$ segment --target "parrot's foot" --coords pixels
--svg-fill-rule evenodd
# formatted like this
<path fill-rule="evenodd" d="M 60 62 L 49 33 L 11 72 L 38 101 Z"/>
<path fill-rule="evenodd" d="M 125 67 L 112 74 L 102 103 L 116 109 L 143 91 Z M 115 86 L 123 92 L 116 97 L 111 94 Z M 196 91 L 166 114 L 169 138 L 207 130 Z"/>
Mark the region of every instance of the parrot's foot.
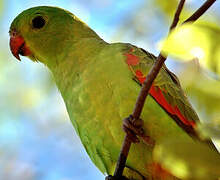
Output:
<path fill-rule="evenodd" d="M 123 176 L 119 178 L 115 177 L 111 175 L 107 175 L 109 176 L 105 177 L 105 180 L 129 180 L 129 179 Z"/>
<path fill-rule="evenodd" d="M 142 138 L 145 143 L 149 145 L 153 145 L 155 144 L 154 140 L 149 137 L 150 136 L 145 135 L 145 133 L 143 127 L 143 120 L 139 118 L 140 119 L 134 119 L 132 115 L 128 116 L 130 117 L 124 119 L 123 122 L 123 130 L 125 131 L 129 138 L 131 142 L 135 143 L 139 143 L 141 141 L 138 138 L 138 136 Z"/>
<path fill-rule="evenodd" d="M 129 138 L 131 142 L 135 143 L 139 143 L 140 142 L 137 136 L 142 137 L 144 136 L 144 131 L 142 127 L 143 125 L 143 120 L 141 119 L 134 119 L 132 115 L 130 115 L 130 116 L 124 119 L 123 122 L 123 130 L 125 131 Z"/>

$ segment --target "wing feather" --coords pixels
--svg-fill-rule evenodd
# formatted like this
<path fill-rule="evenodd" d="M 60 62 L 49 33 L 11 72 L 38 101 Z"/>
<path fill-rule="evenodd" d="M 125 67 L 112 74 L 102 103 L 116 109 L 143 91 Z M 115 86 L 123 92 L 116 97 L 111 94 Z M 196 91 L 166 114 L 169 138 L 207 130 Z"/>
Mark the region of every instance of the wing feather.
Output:
<path fill-rule="evenodd" d="M 164 65 L 161 69 L 151 88 L 149 93 L 162 108 L 174 119 L 179 126 L 183 128 L 186 132 L 192 136 L 198 136 L 195 130 L 196 123 L 199 119 L 196 113 L 193 109 L 182 89 L 179 81 L 176 75 L 173 73 Z M 146 76 L 153 64 L 156 59 L 154 55 L 140 48 L 134 46 L 130 46 L 124 53 L 126 57 L 126 62 L 133 75 L 133 77 L 140 86 L 144 81 Z"/>

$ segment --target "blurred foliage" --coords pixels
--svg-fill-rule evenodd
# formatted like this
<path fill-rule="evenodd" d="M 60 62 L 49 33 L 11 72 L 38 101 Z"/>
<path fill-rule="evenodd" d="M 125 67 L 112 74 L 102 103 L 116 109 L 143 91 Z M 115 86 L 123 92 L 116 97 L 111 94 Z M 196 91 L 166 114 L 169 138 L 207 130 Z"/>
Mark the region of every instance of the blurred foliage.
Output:
<path fill-rule="evenodd" d="M 219 166 L 220 162 L 219 153 L 205 145 L 195 141 L 193 141 L 190 143 L 180 139 L 174 139 L 170 138 L 163 142 L 157 144 L 154 150 L 153 154 L 155 162 L 159 163 L 164 169 L 168 170 L 177 177 L 181 179 L 202 179 L 217 180 L 220 175 L 220 168 Z"/>
<path fill-rule="evenodd" d="M 199 60 L 192 60 L 191 62 L 183 63 L 180 64 L 181 68 L 181 70 L 179 73 L 179 77 L 181 81 L 181 83 L 186 91 L 186 92 L 190 98 L 194 103 L 199 112 L 203 112 L 201 114 L 203 118 L 203 119 L 207 119 L 209 121 L 215 118 L 220 115 L 220 90 L 219 92 L 220 86 L 220 82 L 214 78 L 212 78 L 209 72 L 203 70 L 203 69 L 199 64 Z"/>
<path fill-rule="evenodd" d="M 164 53 L 167 53 L 176 56 L 180 60 L 190 60 L 194 58 L 198 58 L 202 66 L 207 68 L 215 73 L 220 74 L 220 43 L 219 45 L 220 37 L 220 28 L 217 24 L 205 22 L 204 23 L 190 24 L 186 24 L 181 26 L 171 33 L 171 34 L 168 38 L 163 45 L 163 49 Z"/>
<path fill-rule="evenodd" d="M 199 64 L 199 60 L 196 59 L 186 63 L 180 63 L 179 65 L 181 69 L 178 74 L 181 82 L 187 94 L 194 106 L 197 112 L 200 116 L 200 120 L 203 122 L 198 128 L 199 131 L 204 138 L 208 138 L 210 137 L 215 140 L 218 145 L 219 151 L 220 143 L 220 136 L 219 138 L 220 130 L 220 110 L 219 112 L 220 106 L 220 82 L 214 78 L 213 74 L 204 70 Z"/>
<path fill-rule="evenodd" d="M 202 138 L 207 139 L 205 138 L 209 139 L 210 137 L 214 140 L 215 140 L 219 141 L 220 139 L 220 123 L 219 119 L 214 119 L 216 120 L 211 122 L 205 123 L 206 122 L 199 124 L 198 123 L 197 129 L 200 133 Z"/>

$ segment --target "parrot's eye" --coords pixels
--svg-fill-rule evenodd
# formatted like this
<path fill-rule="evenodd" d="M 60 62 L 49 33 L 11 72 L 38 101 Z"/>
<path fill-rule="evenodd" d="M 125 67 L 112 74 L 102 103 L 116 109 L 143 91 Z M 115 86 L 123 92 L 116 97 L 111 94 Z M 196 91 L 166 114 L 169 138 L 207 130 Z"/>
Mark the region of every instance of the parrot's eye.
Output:
<path fill-rule="evenodd" d="M 32 20 L 32 24 L 33 28 L 39 29 L 42 28 L 45 24 L 46 23 L 44 18 L 42 16 L 38 16 L 36 17 Z"/>

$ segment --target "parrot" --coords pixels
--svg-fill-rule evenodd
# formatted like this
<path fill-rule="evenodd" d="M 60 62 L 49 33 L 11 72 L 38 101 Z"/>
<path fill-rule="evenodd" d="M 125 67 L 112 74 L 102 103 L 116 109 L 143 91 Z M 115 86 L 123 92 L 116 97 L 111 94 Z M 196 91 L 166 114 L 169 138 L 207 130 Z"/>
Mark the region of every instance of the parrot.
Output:
<path fill-rule="evenodd" d="M 41 62 L 48 68 L 63 99 L 70 119 L 83 145 L 91 160 L 104 175 L 113 175 L 122 143 L 125 135 L 121 126 L 123 126 L 132 132 L 133 123 L 130 116 L 124 124 L 122 120 L 130 115 L 134 107 L 139 92 L 148 73 L 156 60 L 155 56 L 143 49 L 128 43 L 108 43 L 101 38 L 86 24 L 72 13 L 59 7 L 45 6 L 36 6 L 23 11 L 12 22 L 9 30 L 10 38 L 10 49 L 15 58 L 20 59 L 20 55 L 25 56 L 34 62 Z M 201 122 L 184 92 L 176 75 L 163 65 L 149 92 L 149 96 L 145 104 L 140 118 L 143 122 L 142 127 L 145 136 L 138 138 L 140 142 L 132 144 L 123 174 L 125 178 L 134 180 L 155 179 L 201 179 L 205 177 L 216 179 L 220 176 L 220 157 L 211 140 L 203 140 L 197 130 L 197 124 Z M 184 161 L 184 168 L 178 169 L 176 164 Z M 208 168 L 204 168 L 208 164 Z"/>

